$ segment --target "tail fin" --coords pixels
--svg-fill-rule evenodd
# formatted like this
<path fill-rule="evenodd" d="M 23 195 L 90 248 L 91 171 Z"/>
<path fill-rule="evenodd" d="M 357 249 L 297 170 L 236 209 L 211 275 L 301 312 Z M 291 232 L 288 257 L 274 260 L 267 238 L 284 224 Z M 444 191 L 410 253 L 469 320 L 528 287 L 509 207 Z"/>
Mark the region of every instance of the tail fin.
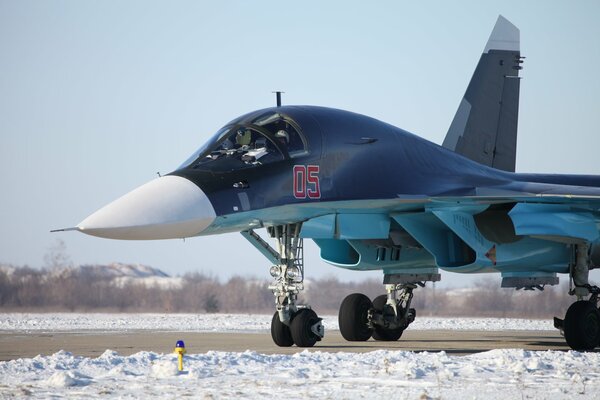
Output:
<path fill-rule="evenodd" d="M 470 82 L 444 140 L 443 146 L 479 163 L 499 169 L 515 172 L 520 79 L 518 75 L 523 59 L 520 55 L 519 29 L 503 17 L 499 16 Z"/>

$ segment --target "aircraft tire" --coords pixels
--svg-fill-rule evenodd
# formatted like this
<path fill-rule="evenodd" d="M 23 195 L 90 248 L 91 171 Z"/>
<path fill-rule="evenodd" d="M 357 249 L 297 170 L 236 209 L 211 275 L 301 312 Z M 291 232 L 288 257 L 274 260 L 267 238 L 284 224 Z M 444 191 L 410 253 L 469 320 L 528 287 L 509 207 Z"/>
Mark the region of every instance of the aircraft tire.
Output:
<path fill-rule="evenodd" d="M 290 325 L 291 336 L 297 347 L 313 347 L 319 338 L 311 329 L 313 325 L 320 321 L 316 313 L 312 309 L 308 309 L 300 309 L 294 316 Z"/>
<path fill-rule="evenodd" d="M 347 296 L 343 301 L 340 307 L 338 319 L 340 331 L 343 337 L 348 341 L 366 341 L 372 336 L 372 329 L 368 327 L 368 312 L 373 306 L 369 298 L 363 294 L 355 293 Z"/>
<path fill-rule="evenodd" d="M 600 312 L 592 302 L 582 300 L 574 303 L 569 307 L 565 316 L 563 328 L 564 328 L 564 334 L 567 344 L 574 350 L 585 351 L 592 350 L 600 344 Z"/>
<path fill-rule="evenodd" d="M 396 341 L 402 336 L 404 329 L 399 328 L 397 329 L 391 329 L 376 325 L 372 334 L 373 339 L 380 341 Z M 373 301 L 373 307 L 374 309 L 383 313 L 386 305 L 387 299 L 387 295 L 381 295 L 376 297 Z"/>
<path fill-rule="evenodd" d="M 277 346 L 282 347 L 291 347 L 294 343 L 289 326 L 286 325 L 281 322 L 279 317 L 279 313 L 276 311 L 273 316 L 271 323 L 271 335 L 274 342 Z"/>

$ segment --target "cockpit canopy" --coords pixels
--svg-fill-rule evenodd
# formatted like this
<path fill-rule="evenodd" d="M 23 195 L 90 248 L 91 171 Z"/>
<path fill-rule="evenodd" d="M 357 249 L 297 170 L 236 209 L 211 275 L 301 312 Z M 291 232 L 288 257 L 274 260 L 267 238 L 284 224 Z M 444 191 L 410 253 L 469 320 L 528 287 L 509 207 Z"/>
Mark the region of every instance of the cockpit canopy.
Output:
<path fill-rule="evenodd" d="M 253 167 L 304 155 L 308 153 L 308 143 L 299 126 L 292 118 L 279 112 L 268 111 L 259 115 L 254 114 L 226 126 L 221 129 L 206 143 L 189 157 L 178 169 L 184 168 L 220 170 L 228 170 Z"/>

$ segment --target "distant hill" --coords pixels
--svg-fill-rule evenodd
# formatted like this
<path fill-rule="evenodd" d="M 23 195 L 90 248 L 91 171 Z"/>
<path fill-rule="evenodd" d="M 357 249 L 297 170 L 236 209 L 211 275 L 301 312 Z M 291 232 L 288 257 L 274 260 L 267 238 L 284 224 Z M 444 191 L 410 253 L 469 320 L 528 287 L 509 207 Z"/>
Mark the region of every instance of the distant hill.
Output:
<path fill-rule="evenodd" d="M 136 264 L 113 263 L 108 265 L 85 265 L 64 267 L 47 270 L 48 277 L 57 278 L 78 277 L 98 281 L 109 281 L 117 287 L 123 287 L 130 284 L 142 284 L 148 287 L 157 287 L 163 289 L 177 289 L 182 286 L 183 278 L 179 277 L 172 277 L 159 269 L 144 265 Z M 5 265 L 0 265 L 0 270 L 10 276 L 21 269 L 16 267 Z"/>

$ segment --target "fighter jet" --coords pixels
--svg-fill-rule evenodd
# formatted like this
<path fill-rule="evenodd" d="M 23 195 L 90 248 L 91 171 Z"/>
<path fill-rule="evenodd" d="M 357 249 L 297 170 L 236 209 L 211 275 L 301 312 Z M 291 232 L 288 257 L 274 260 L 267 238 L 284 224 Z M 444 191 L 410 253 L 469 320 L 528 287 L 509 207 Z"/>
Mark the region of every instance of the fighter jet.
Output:
<path fill-rule="evenodd" d="M 324 326 L 314 310 L 298 301 L 304 278 L 303 239 L 312 239 L 320 249 L 321 259 L 336 267 L 360 271 L 382 270 L 385 293 L 372 300 L 358 292 L 343 299 L 339 312 L 339 329 L 347 341 L 397 341 L 417 315 L 411 304 L 415 288 L 440 280 L 440 270 L 462 274 L 501 273 L 502 287 L 534 290 L 559 283 L 558 274 L 568 275 L 571 294 L 576 298 L 563 319 L 555 318 L 555 326 L 562 330 L 570 348 L 587 351 L 600 345 L 599 288 L 588 281 L 589 271 L 600 265 L 600 176 L 515 173 L 521 55 L 518 29 L 506 19 L 499 16 L 441 147 L 399 128 L 366 116 L 336 109 L 312 106 L 278 106 L 250 112 L 227 123 L 174 171 L 141 186 L 90 215 L 73 229 L 89 235 L 112 239 L 139 240 L 171 239 L 239 232 L 268 259 L 276 308 L 270 328 L 275 345 L 311 347 L 324 336 Z M 254 231 L 263 227 L 276 244 L 274 248 Z"/>

